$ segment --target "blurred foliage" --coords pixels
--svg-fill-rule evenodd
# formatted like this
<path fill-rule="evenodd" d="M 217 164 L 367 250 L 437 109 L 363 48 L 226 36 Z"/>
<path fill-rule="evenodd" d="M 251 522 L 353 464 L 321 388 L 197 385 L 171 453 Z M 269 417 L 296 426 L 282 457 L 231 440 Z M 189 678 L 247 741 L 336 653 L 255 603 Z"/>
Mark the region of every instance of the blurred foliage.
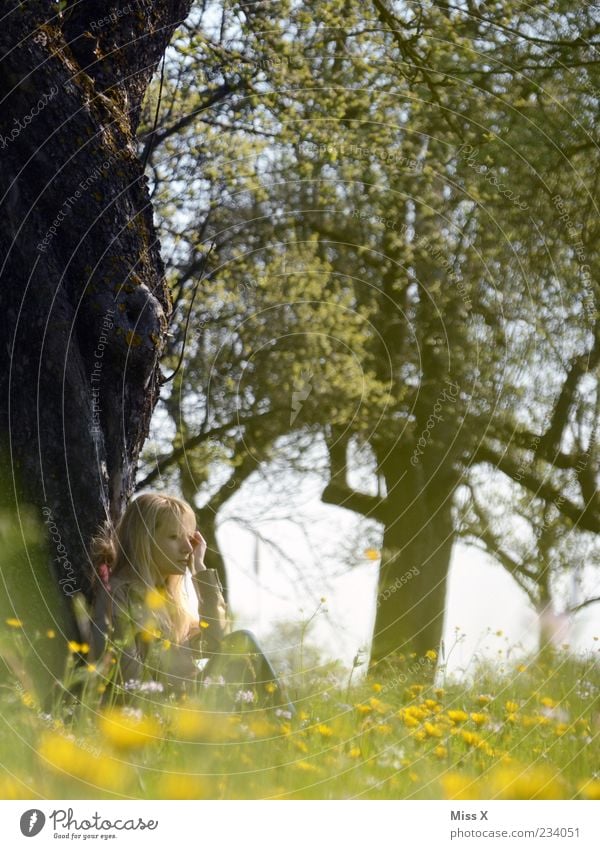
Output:
<path fill-rule="evenodd" d="M 72 620 L 66 598 L 59 587 L 56 576 L 51 573 L 47 565 L 50 560 L 43 536 L 43 526 L 32 508 L 21 504 L 17 513 L 4 508 L 0 514 L 0 681 L 3 686 L 17 682 L 43 702 L 63 675 L 67 656 L 66 640 L 72 629 Z"/>

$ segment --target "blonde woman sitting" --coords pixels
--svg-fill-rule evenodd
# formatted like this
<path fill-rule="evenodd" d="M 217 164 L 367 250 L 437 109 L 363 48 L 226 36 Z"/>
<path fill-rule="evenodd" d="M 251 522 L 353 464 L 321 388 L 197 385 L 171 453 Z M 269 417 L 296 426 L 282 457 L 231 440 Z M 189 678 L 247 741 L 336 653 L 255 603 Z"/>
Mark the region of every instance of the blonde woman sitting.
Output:
<path fill-rule="evenodd" d="M 92 553 L 98 578 L 91 639 L 93 655 L 110 676 L 112 684 L 122 691 L 151 688 L 153 682 L 167 690 L 182 692 L 201 681 L 222 686 L 221 697 L 227 695 L 230 707 L 236 707 L 235 691 L 245 694 L 243 699 L 263 706 L 282 704 L 292 713 L 272 667 L 249 631 L 239 631 L 229 634 L 226 607 L 217 571 L 205 567 L 206 542 L 196 527 L 195 513 L 186 502 L 172 496 L 148 493 L 131 500 L 115 530 L 107 529 L 93 541 Z M 186 574 L 189 570 L 197 599 L 197 615 L 192 615 L 187 603 Z M 208 660 L 201 673 L 200 659 Z"/>

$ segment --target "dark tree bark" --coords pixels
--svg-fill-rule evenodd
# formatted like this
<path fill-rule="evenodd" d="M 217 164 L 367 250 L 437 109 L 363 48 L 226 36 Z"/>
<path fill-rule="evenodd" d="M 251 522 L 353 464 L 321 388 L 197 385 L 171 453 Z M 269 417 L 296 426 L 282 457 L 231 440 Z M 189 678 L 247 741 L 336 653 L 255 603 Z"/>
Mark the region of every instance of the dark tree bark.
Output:
<path fill-rule="evenodd" d="M 0 230 L 0 422 L 5 502 L 35 504 L 56 526 L 50 556 L 61 546 L 53 568 L 67 598 L 78 590 L 91 598 L 92 578 L 87 552 L 90 537 L 108 514 L 115 520 L 133 489 L 137 457 L 145 438 L 162 379 L 158 366 L 171 307 L 147 187 L 135 139 L 143 95 L 175 29 L 189 11 L 191 0 L 116 0 L 109 6 L 100 0 L 71 3 L 62 15 L 51 0 L 3 3 L 0 37 L 0 162 L 1 225 Z"/>

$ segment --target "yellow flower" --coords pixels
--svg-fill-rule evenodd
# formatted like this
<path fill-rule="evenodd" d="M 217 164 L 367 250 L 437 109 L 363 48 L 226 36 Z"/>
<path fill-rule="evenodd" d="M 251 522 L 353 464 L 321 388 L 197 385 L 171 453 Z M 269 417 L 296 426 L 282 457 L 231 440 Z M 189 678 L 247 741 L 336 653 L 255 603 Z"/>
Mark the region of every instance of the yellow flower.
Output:
<path fill-rule="evenodd" d="M 160 738 L 160 728 L 156 720 L 146 716 L 139 716 L 127 711 L 114 708 L 105 712 L 101 717 L 98 724 L 99 729 L 106 739 L 116 747 L 122 749 L 136 749 L 153 742 L 158 742 Z"/>
<path fill-rule="evenodd" d="M 442 688 L 438 688 L 434 690 L 434 694 L 438 700 L 444 699 L 443 698 L 445 694 L 445 690 Z"/>
<path fill-rule="evenodd" d="M 488 694 L 480 694 L 477 698 L 478 703 L 482 706 L 484 706 L 492 701 L 492 696 Z"/>
<path fill-rule="evenodd" d="M 441 738 L 443 734 L 442 729 L 430 722 L 424 722 L 424 729 L 427 735 L 431 737 Z"/>
<path fill-rule="evenodd" d="M 164 607 L 166 603 L 166 599 L 165 592 L 160 590 L 159 588 L 152 588 L 146 593 L 145 602 L 149 609 L 154 610 L 158 610 Z"/>
<path fill-rule="evenodd" d="M 276 684 L 273 682 L 269 682 L 265 685 L 265 689 L 267 693 L 272 694 L 276 692 L 278 688 Z"/>
<path fill-rule="evenodd" d="M 25 706 L 30 708 L 35 705 L 35 700 L 31 693 L 24 691 L 21 696 L 21 701 Z"/>
<path fill-rule="evenodd" d="M 325 738 L 333 736 L 333 730 L 328 725 L 324 724 L 319 724 L 316 729 L 321 736 Z"/>
<path fill-rule="evenodd" d="M 350 749 L 349 756 L 354 759 L 360 758 L 361 756 L 361 751 L 359 747 L 354 747 Z"/>
<path fill-rule="evenodd" d="M 367 559 L 371 561 L 377 561 L 380 557 L 380 552 L 373 548 L 369 548 L 364 551 L 364 555 Z"/>
<path fill-rule="evenodd" d="M 294 763 L 294 767 L 302 771 L 314 773 L 318 772 L 318 768 L 313 764 L 305 760 L 301 760 Z"/>
<path fill-rule="evenodd" d="M 195 740 L 215 742 L 225 742 L 235 740 L 237 736 L 236 724 L 234 718 L 219 714 L 210 713 L 201 708 L 190 706 L 173 708 L 169 715 L 171 720 L 171 730 L 174 736 L 182 740 Z"/>
<path fill-rule="evenodd" d="M 387 723 L 381 723 L 377 725 L 376 724 L 375 729 L 376 733 L 383 735 L 389 735 L 393 730 L 391 725 Z"/>
<path fill-rule="evenodd" d="M 171 641 L 167 639 L 166 639 L 162 641 L 162 649 L 167 650 L 169 650 L 171 647 Z"/>
<path fill-rule="evenodd" d="M 517 671 L 520 673 L 525 672 L 527 668 L 527 666 L 523 664 L 519 664 L 517 667 Z"/>
<path fill-rule="evenodd" d="M 448 718 L 454 723 L 464 722 L 468 720 L 468 715 L 465 711 L 459 710 L 448 710 L 447 713 Z"/>
<path fill-rule="evenodd" d="M 495 752 L 491 746 L 485 740 L 481 740 L 477 745 L 478 750 L 483 752 L 490 757 L 495 757 Z"/>
<path fill-rule="evenodd" d="M 210 627 L 210 623 L 209 623 L 205 620 L 200 620 L 199 625 L 202 629 L 206 629 Z"/>
<path fill-rule="evenodd" d="M 66 774 L 97 786 L 101 786 L 113 789 L 120 789 L 130 777 L 130 770 L 127 765 L 120 762 L 103 754 L 91 757 L 90 751 L 84 749 L 68 738 L 48 732 L 41 739 L 38 749 L 38 757 L 58 773 Z"/>
<path fill-rule="evenodd" d="M 183 800 L 204 799 L 214 798 L 215 794 L 214 788 L 210 781 L 203 777 L 192 775 L 170 774 L 161 778 L 158 787 L 158 798 Z"/>
<path fill-rule="evenodd" d="M 404 714 L 402 717 L 404 723 L 406 727 L 410 728 L 414 728 L 419 726 L 419 720 L 412 716 L 408 714 Z"/>
<path fill-rule="evenodd" d="M 295 740 L 294 743 L 295 748 L 305 754 L 308 753 L 309 749 L 306 743 L 302 740 Z"/>
<path fill-rule="evenodd" d="M 591 780 L 581 782 L 578 787 L 579 793 L 582 796 L 586 799 L 595 800 L 600 800 L 600 780 L 596 779 L 589 779 Z M 1 796 L 0 796 L 0 798 L 6 798 Z"/>
<path fill-rule="evenodd" d="M 361 714 L 366 714 L 371 713 L 373 709 L 370 705 L 364 704 L 355 704 L 355 707 L 357 711 Z"/>
<path fill-rule="evenodd" d="M 23 627 L 23 623 L 20 619 L 16 618 L 7 618 L 5 621 L 8 626 L 15 628 L 21 628 Z"/>
<path fill-rule="evenodd" d="M 87 664 L 86 669 L 89 673 L 93 673 L 97 671 L 97 668 L 95 664 Z"/>
<path fill-rule="evenodd" d="M 425 652 L 425 658 L 429 659 L 431 661 L 436 661 L 437 659 L 437 652 L 431 649 Z"/>
<path fill-rule="evenodd" d="M 473 800 L 482 798 L 477 786 L 476 780 L 456 772 L 452 772 L 444 775 L 441 780 L 444 795 L 446 799 L 469 800 Z"/>
<path fill-rule="evenodd" d="M 143 628 L 140 631 L 140 635 L 143 641 L 147 643 L 151 643 L 161 638 L 161 632 L 156 626 L 154 620 L 147 620 L 144 624 Z"/>
<path fill-rule="evenodd" d="M 376 683 L 372 684 L 372 690 L 377 693 L 381 692 L 383 688 L 383 686 L 379 683 Z"/>
<path fill-rule="evenodd" d="M 483 725 L 487 723 L 489 718 L 487 714 L 482 713 L 478 713 L 472 712 L 470 715 L 471 720 L 477 725 Z"/>
<path fill-rule="evenodd" d="M 507 701 L 504 706 L 507 713 L 512 714 L 516 713 L 519 709 L 519 704 L 514 701 Z"/>
<path fill-rule="evenodd" d="M 447 756 L 448 752 L 446 747 L 442 745 L 438 745 L 433 751 L 434 756 L 439 759 L 443 759 Z"/>
<path fill-rule="evenodd" d="M 85 654 L 89 653 L 90 648 L 87 643 L 79 643 L 75 641 L 68 641 L 68 648 L 71 653 L 78 653 Z"/>
<path fill-rule="evenodd" d="M 525 767 L 516 765 L 508 767 L 499 767 L 490 775 L 489 784 L 493 798 L 521 800 L 534 799 L 564 799 L 564 788 L 557 773 L 547 767 Z"/>
<path fill-rule="evenodd" d="M 471 746 L 477 746 L 481 741 L 479 735 L 474 732 L 463 730 L 459 733 L 464 742 Z"/>
<path fill-rule="evenodd" d="M 548 697 L 544 697 L 540 699 L 540 703 L 545 707 L 549 709 L 553 709 L 557 706 L 557 702 L 552 699 L 553 698 Z"/>
<path fill-rule="evenodd" d="M 48 629 L 46 632 L 46 637 L 49 639 L 54 639 L 56 635 L 55 631 L 52 629 Z"/>
<path fill-rule="evenodd" d="M 16 800 L 27 799 L 37 797 L 33 792 L 28 789 L 24 783 L 12 777 L 6 776 L 0 776 L 0 799 L 5 800 Z"/>

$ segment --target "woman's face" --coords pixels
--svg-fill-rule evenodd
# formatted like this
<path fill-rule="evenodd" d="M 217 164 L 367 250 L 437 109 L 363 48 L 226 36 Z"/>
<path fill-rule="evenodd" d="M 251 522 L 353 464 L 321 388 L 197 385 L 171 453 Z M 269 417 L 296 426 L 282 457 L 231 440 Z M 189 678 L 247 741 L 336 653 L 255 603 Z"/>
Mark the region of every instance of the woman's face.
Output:
<path fill-rule="evenodd" d="M 196 528 L 195 518 L 191 515 L 187 514 L 179 518 L 173 514 L 158 522 L 152 546 L 152 557 L 159 574 L 163 577 L 170 575 L 182 575 L 191 564 L 193 555 L 193 546 L 192 542 Z"/>

